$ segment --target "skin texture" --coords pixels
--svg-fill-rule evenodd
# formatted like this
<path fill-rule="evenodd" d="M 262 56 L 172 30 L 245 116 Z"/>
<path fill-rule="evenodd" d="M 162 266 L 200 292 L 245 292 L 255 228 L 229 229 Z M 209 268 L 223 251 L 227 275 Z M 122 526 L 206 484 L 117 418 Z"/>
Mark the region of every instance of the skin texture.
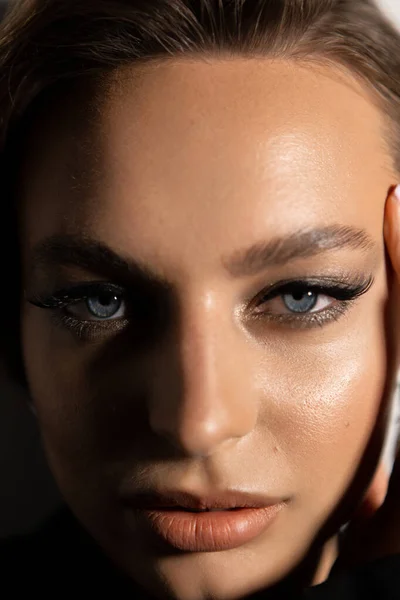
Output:
<path fill-rule="evenodd" d="M 21 192 L 21 234 L 26 297 L 47 294 L 81 281 L 116 281 L 112 273 L 71 265 L 41 266 L 34 250 L 50 235 L 78 235 L 100 241 L 120 256 L 143 263 L 154 278 L 144 312 L 89 333 L 84 340 L 52 319 L 50 311 L 22 303 L 22 339 L 27 375 L 51 467 L 68 504 L 112 559 L 144 587 L 159 596 L 187 600 L 236 598 L 282 580 L 307 555 L 315 538 L 318 542 L 307 584 L 324 581 L 336 556 L 336 532 L 357 507 L 372 481 L 366 499 L 383 498 L 381 473 L 373 480 L 383 442 L 394 367 L 392 329 L 387 319 L 392 276 L 386 265 L 383 226 L 385 200 L 396 179 L 383 138 L 382 114 L 367 93 L 351 77 L 328 66 L 239 59 L 175 60 L 138 69 L 128 68 L 102 82 L 88 102 L 67 111 L 62 103 L 34 129 L 28 149 Z M 212 491 L 237 489 L 286 498 L 287 504 L 272 527 L 246 546 L 225 552 L 180 554 L 161 549 L 124 507 L 121 498 L 128 488 L 136 493 L 147 487 L 178 489 L 204 495 Z M 322 326 L 254 316 L 265 288 L 281 281 L 320 276 L 352 281 L 374 277 L 373 286 L 342 315 Z M 255 274 L 228 273 L 227 263 L 251 246 L 312 229 L 335 225 L 360 228 L 371 238 L 367 247 L 331 249 L 314 256 L 293 256 L 284 265 L 272 260 Z M 287 313 L 281 298 L 276 298 L 265 305 L 271 313 Z M 73 310 L 82 319 L 88 315 L 83 302 Z"/>

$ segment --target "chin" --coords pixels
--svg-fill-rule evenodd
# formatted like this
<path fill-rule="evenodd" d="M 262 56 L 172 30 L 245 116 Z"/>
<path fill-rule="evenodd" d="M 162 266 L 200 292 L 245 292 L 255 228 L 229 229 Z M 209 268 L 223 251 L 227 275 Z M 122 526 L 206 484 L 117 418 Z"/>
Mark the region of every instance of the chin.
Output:
<path fill-rule="evenodd" d="M 311 544 L 311 537 L 304 529 L 293 534 L 296 529 L 289 518 L 287 524 L 278 523 L 263 536 L 241 547 L 225 551 L 213 552 L 161 552 L 147 545 L 147 540 L 138 538 L 129 542 L 123 547 L 120 542 L 114 544 L 114 553 L 108 545 L 108 553 L 113 559 L 131 578 L 145 589 L 161 600 L 231 600 L 238 600 L 246 596 L 272 587 L 291 575 L 307 553 Z M 336 558 L 330 539 L 326 544 L 326 549 L 319 554 L 316 562 L 307 573 L 304 587 L 320 584 L 327 578 Z"/>

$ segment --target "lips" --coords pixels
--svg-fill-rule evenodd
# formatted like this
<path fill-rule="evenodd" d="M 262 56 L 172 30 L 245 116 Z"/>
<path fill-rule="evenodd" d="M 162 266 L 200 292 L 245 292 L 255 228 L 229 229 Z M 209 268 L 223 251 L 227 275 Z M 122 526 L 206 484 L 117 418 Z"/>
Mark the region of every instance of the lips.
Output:
<path fill-rule="evenodd" d="M 146 525 L 149 530 L 169 546 L 184 552 L 213 552 L 233 549 L 242 546 L 260 535 L 270 527 L 287 503 L 287 499 L 237 492 L 226 492 L 210 496 L 197 496 L 184 492 L 172 491 L 165 493 L 157 492 L 137 495 L 130 498 L 129 506 Z"/>

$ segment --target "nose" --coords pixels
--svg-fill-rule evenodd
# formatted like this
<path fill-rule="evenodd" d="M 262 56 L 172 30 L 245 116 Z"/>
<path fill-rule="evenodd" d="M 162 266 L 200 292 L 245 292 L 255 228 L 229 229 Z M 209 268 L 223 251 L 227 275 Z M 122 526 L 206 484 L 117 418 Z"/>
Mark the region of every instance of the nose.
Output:
<path fill-rule="evenodd" d="M 150 425 L 154 433 L 165 438 L 187 456 L 211 456 L 225 443 L 243 438 L 253 430 L 257 421 L 257 398 L 252 373 L 252 365 L 250 344 L 236 323 L 231 311 L 226 310 L 210 295 L 198 296 L 182 309 L 179 322 L 172 336 L 173 340 L 165 344 L 155 361 L 150 396 Z"/>

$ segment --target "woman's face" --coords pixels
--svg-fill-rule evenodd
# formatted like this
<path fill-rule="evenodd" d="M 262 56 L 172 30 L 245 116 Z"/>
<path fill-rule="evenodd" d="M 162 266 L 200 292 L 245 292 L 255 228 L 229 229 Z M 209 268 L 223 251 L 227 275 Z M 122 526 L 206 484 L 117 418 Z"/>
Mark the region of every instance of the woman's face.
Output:
<path fill-rule="evenodd" d="M 137 69 L 129 68 L 104 80 L 86 104 L 79 95 L 72 96 L 37 125 L 29 145 L 21 202 L 24 286 L 28 300 L 49 307 L 45 309 L 23 302 L 22 334 L 26 371 L 50 463 L 63 494 L 73 510 L 114 561 L 149 590 L 183 600 L 236 597 L 278 581 L 298 563 L 353 484 L 385 402 L 385 390 L 390 372 L 384 309 L 389 294 L 382 229 L 385 202 L 390 186 L 396 182 L 384 140 L 384 127 L 379 110 L 354 80 L 327 67 L 237 58 L 232 60 L 175 60 Z M 178 492 L 204 498 L 220 492 L 237 491 L 271 497 L 283 504 L 275 519 L 256 536 L 228 548 L 180 548 L 164 541 L 132 507 L 139 494 Z M 380 428 L 371 458 L 375 469 L 382 439 Z M 358 484 L 364 491 L 370 472 Z M 204 516 L 189 516 L 192 524 Z"/>

